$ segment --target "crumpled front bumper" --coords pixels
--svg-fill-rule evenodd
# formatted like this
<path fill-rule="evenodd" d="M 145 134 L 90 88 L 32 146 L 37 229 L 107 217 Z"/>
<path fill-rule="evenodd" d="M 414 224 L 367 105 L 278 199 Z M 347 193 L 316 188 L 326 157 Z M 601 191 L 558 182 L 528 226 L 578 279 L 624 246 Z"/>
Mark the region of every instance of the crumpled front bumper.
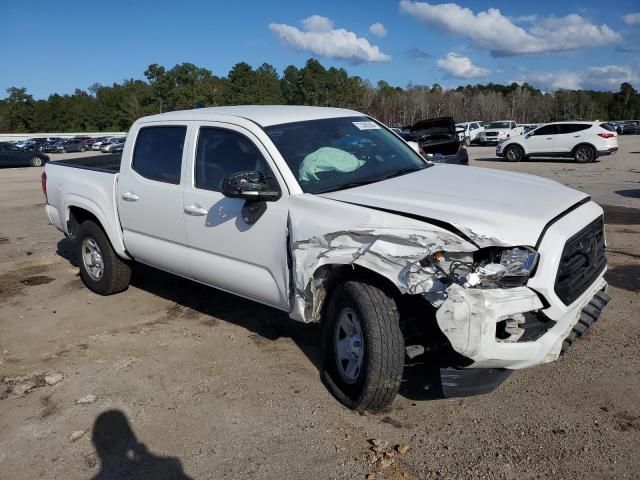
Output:
<path fill-rule="evenodd" d="M 556 360 L 562 351 L 565 340 L 571 343 L 577 335 L 583 333 L 590 325 L 579 324 L 584 309 L 594 308 L 591 302 L 596 295 L 606 290 L 607 284 L 601 276 L 583 296 L 582 300 L 577 302 L 559 316 L 549 319 L 554 325 L 537 339 L 532 341 L 508 341 L 499 339 L 497 335 L 498 322 L 529 312 L 538 311 L 545 313 L 542 303 L 536 292 L 527 287 L 521 287 L 509 289 L 466 289 L 457 285 L 450 287 L 449 296 L 436 313 L 438 325 L 457 352 L 474 362 L 466 368 L 497 368 L 520 369 Z"/>
<path fill-rule="evenodd" d="M 567 305 L 557 295 L 554 288 L 564 245 L 574 234 L 602 216 L 602 209 L 593 202 L 588 202 L 551 224 L 547 229 L 537 248 L 540 258 L 534 274 L 525 286 L 515 288 L 493 289 L 465 288 L 456 284 L 450 286 L 447 291 L 447 298 L 436 312 L 438 325 L 456 351 L 474 362 L 466 368 L 497 368 L 520 369 L 556 360 L 563 349 L 563 342 L 571 343 L 575 337 L 582 334 L 590 324 L 589 319 L 595 320 L 609 300 L 606 294 L 605 268 L 595 277 L 589 286 L 571 303 Z M 506 319 L 519 317 L 528 312 L 533 312 L 552 322 L 544 333 L 534 339 L 499 339 L 497 324 Z M 584 314 L 583 323 L 578 324 Z"/>

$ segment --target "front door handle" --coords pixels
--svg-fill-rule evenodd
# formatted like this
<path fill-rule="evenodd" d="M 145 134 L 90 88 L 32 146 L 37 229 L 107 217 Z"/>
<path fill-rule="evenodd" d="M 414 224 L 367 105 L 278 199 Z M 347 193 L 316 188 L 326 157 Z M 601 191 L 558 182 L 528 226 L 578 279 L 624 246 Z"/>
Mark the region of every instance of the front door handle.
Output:
<path fill-rule="evenodd" d="M 121 196 L 124 201 L 133 202 L 137 201 L 140 198 L 135 194 L 134 193 L 127 191 L 129 192 L 124 192 Z"/>
<path fill-rule="evenodd" d="M 199 204 L 192 204 L 184 207 L 184 212 L 190 215 L 198 216 L 202 216 L 207 215 L 208 211 L 200 206 Z"/>

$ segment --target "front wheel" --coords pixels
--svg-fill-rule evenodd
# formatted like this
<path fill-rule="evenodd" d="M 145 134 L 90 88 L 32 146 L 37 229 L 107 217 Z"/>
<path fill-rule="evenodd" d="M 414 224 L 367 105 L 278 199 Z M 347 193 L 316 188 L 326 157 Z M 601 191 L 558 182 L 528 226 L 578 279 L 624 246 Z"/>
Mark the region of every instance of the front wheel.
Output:
<path fill-rule="evenodd" d="M 103 295 L 109 295 L 126 290 L 130 282 L 131 270 L 128 264 L 121 259 L 115 252 L 102 228 L 92 221 L 88 220 L 80 225 L 76 237 L 76 253 L 80 269 L 80 276 L 87 287 L 94 292 Z"/>
<path fill-rule="evenodd" d="M 378 412 L 384 410 L 391 404 L 399 389 L 404 367 L 404 341 L 399 325 L 399 315 L 395 300 L 377 287 L 360 282 L 348 281 L 336 287 L 329 301 L 324 328 L 323 355 L 323 375 L 327 385 L 337 399 L 350 408 L 360 411 Z"/>
<path fill-rule="evenodd" d="M 35 157 L 32 157 L 30 162 L 32 167 L 41 167 L 43 164 L 43 159 L 37 156 L 33 156 Z"/>
<path fill-rule="evenodd" d="M 587 145 L 582 145 L 575 149 L 574 156 L 575 162 L 582 163 L 589 163 L 594 161 L 596 157 L 595 150 L 591 147 Z"/>
<path fill-rule="evenodd" d="M 505 159 L 511 162 L 517 162 L 522 160 L 524 156 L 524 152 L 522 148 L 516 145 L 513 145 L 506 148 L 504 155 Z"/>

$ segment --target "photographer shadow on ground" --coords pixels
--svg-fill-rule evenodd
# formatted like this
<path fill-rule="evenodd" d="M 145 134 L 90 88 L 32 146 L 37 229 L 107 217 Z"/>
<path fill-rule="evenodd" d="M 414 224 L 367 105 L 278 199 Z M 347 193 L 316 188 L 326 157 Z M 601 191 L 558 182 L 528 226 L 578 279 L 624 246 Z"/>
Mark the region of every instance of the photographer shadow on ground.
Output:
<path fill-rule="evenodd" d="M 107 410 L 99 415 L 94 424 L 92 435 L 92 442 L 100 459 L 100 470 L 92 479 L 97 480 L 127 479 L 146 480 L 188 480 L 192 479 L 183 470 L 180 460 L 174 457 L 167 457 L 157 456 L 149 452 L 144 444 L 140 443 L 136 437 L 124 413 L 118 410 Z"/>

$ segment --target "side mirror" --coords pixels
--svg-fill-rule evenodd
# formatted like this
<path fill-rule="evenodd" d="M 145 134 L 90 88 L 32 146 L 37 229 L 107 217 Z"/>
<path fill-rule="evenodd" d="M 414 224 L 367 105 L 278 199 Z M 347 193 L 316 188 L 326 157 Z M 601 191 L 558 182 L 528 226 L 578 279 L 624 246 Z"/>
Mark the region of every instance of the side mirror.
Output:
<path fill-rule="evenodd" d="M 280 198 L 281 194 L 280 192 L 272 188 L 264 174 L 258 171 L 243 171 L 225 177 L 222 184 L 222 193 L 226 196 L 232 198 L 241 198 L 250 201 L 274 201 Z"/>
<path fill-rule="evenodd" d="M 409 146 L 417 153 L 420 154 L 420 148 L 418 143 L 414 141 L 408 141 Z"/>

